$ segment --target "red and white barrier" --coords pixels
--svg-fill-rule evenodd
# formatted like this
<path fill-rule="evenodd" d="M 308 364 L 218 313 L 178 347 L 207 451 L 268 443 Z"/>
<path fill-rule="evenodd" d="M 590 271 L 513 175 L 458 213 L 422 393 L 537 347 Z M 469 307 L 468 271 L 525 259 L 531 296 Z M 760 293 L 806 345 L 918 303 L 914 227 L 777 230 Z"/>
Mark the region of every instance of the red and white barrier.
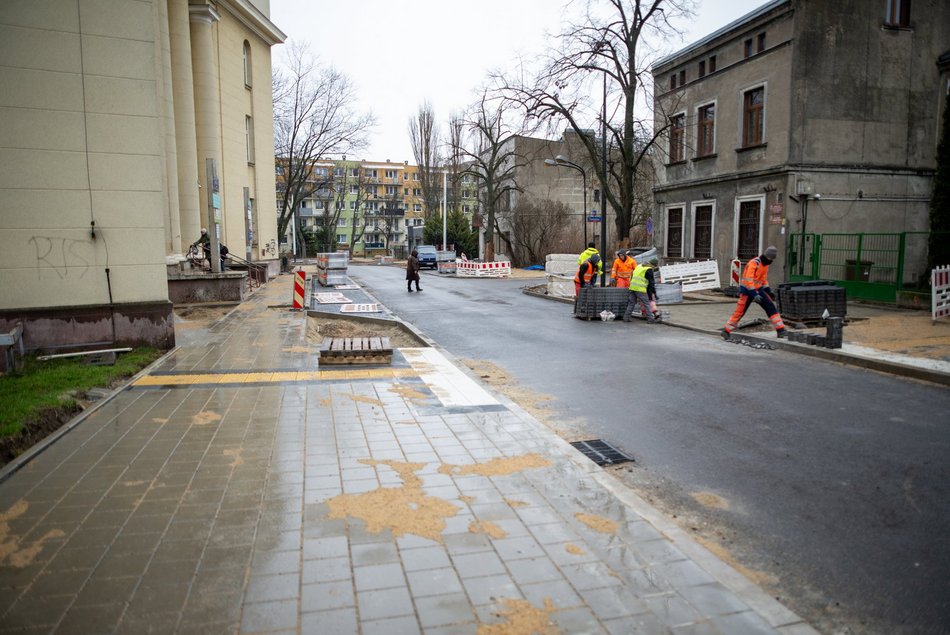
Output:
<path fill-rule="evenodd" d="M 741 262 L 738 258 L 731 261 L 731 286 L 740 286 L 740 276 Z"/>
<path fill-rule="evenodd" d="M 932 320 L 935 321 L 940 318 L 950 316 L 950 266 L 944 266 L 933 269 L 931 276 L 932 298 Z"/>
<path fill-rule="evenodd" d="M 293 309 L 297 310 L 304 308 L 305 287 L 306 273 L 303 271 L 297 271 L 294 275 L 293 304 Z"/>
<path fill-rule="evenodd" d="M 460 277 L 509 277 L 511 270 L 510 261 L 482 262 L 470 262 L 462 261 L 456 263 L 456 274 Z"/>

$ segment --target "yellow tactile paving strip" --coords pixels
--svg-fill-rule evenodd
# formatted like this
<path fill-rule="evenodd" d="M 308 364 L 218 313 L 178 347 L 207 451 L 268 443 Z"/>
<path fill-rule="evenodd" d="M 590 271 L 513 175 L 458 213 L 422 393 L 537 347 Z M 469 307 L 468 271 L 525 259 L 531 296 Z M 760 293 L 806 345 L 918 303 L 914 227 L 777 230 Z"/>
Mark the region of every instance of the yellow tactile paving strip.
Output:
<path fill-rule="evenodd" d="M 344 380 L 389 379 L 403 377 L 417 377 L 419 372 L 410 368 L 388 369 L 332 370 L 316 371 L 294 371 L 231 373 L 202 373 L 147 375 L 131 383 L 137 387 L 186 385 L 209 385 L 218 384 L 312 382 Z"/>

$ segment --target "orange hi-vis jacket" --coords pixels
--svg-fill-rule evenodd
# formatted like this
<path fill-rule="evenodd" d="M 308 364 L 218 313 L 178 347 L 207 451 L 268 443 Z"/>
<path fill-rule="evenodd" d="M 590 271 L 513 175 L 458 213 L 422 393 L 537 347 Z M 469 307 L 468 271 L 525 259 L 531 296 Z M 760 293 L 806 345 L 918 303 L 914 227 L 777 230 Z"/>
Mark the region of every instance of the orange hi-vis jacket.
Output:
<path fill-rule="evenodd" d="M 769 265 L 763 264 L 758 256 L 749 261 L 746 266 L 742 277 L 740 281 L 740 285 L 748 289 L 757 291 L 763 287 L 769 286 L 767 277 L 768 275 Z"/>
<path fill-rule="evenodd" d="M 592 278 L 595 278 L 597 274 L 597 267 L 591 264 L 589 260 L 583 263 L 574 277 L 574 282 L 578 284 L 582 282 L 580 277 L 583 271 L 583 284 L 587 285 L 591 283 Z"/>
<path fill-rule="evenodd" d="M 616 258 L 613 264 L 611 272 L 611 277 L 616 280 L 619 279 L 630 279 L 633 271 L 636 267 L 637 263 L 635 259 L 629 256 L 624 260 L 622 262 L 620 258 Z"/>

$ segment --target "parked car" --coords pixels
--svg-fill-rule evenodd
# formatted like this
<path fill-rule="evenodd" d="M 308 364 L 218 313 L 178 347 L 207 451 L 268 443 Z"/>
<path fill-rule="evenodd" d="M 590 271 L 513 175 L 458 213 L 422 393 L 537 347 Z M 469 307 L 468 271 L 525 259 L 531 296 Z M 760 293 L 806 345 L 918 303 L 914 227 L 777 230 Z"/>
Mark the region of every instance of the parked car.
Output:
<path fill-rule="evenodd" d="M 431 245 L 420 245 L 415 248 L 417 249 L 420 268 L 426 268 L 437 269 L 437 251 L 435 247 Z"/>

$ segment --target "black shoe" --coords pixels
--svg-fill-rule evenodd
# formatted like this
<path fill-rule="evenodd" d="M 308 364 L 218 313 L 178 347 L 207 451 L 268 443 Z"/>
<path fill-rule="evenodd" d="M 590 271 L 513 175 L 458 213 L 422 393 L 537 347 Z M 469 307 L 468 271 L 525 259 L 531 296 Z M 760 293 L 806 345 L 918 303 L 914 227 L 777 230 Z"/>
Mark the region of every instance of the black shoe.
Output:
<path fill-rule="evenodd" d="M 412 289 L 408 289 L 408 292 L 411 293 L 414 291 Z"/>
<path fill-rule="evenodd" d="M 787 329 L 783 328 L 777 330 L 777 337 L 781 339 L 782 338 L 787 338 L 788 334 L 788 333 Z"/>
<path fill-rule="evenodd" d="M 729 340 L 730 338 L 730 332 L 724 329 L 723 328 L 720 332 L 721 335 L 724 340 Z"/>
<path fill-rule="evenodd" d="M 417 287 L 416 291 L 419 292 L 423 291 L 422 290 L 422 289 Z"/>

